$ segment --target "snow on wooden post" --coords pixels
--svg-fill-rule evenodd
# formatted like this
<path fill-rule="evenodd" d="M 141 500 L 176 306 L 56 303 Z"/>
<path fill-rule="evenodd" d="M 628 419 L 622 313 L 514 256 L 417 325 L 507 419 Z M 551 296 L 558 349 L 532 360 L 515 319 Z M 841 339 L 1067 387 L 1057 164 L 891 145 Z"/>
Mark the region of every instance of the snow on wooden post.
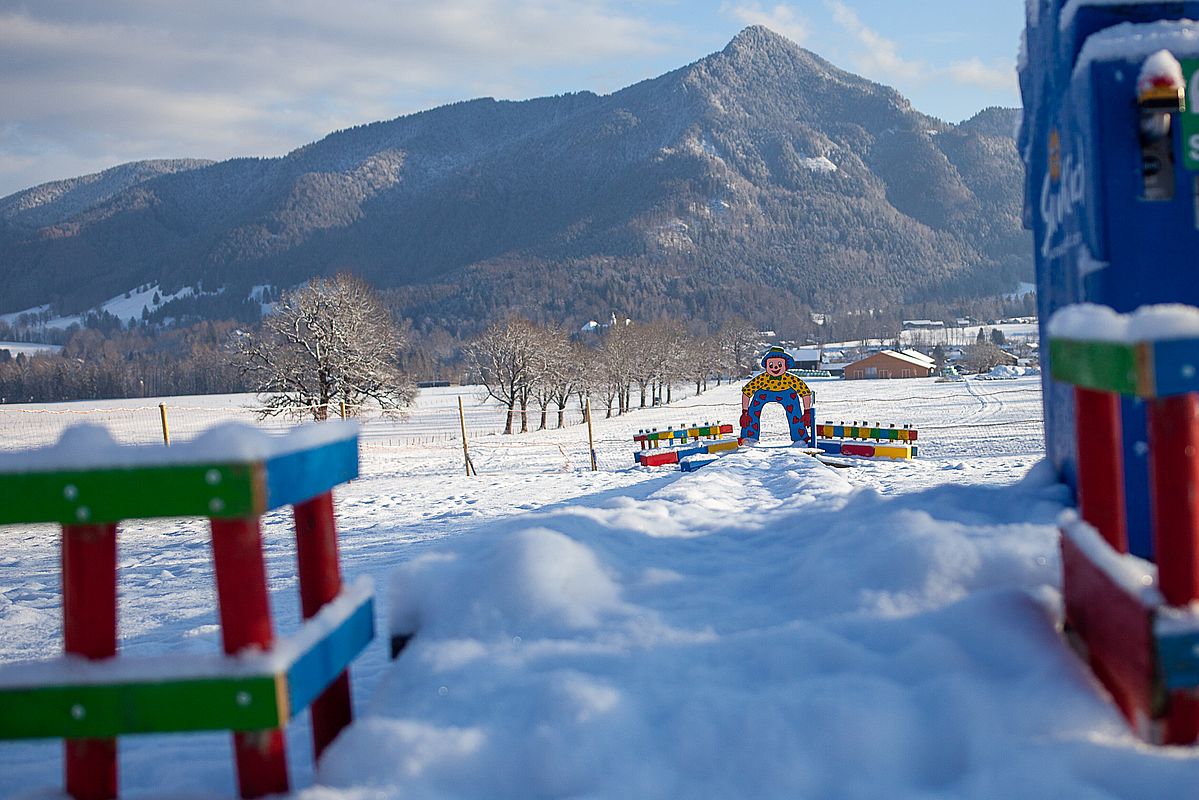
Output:
<path fill-rule="evenodd" d="M 332 492 L 326 492 L 312 499 L 295 505 L 294 512 L 302 615 L 306 619 L 312 618 L 328 603 L 335 599 L 342 590 Z M 336 680 L 315 699 L 311 706 L 311 717 L 314 752 L 317 758 L 352 719 L 350 687 L 348 670 L 343 670 Z"/>
<path fill-rule="evenodd" d="M 115 524 L 62 525 L 63 636 L 65 652 L 95 660 L 114 657 L 117 649 L 117 573 Z M 117 746 L 114 738 L 66 739 L 64 746 L 64 768 L 67 793 L 77 800 L 108 800 L 117 796 Z M 71 710 L 73 715 L 86 717 L 87 707 L 76 703 Z M 71 494 L 74 487 L 68 483 L 63 494 Z"/>
<path fill-rule="evenodd" d="M 254 797 L 288 790 L 283 730 L 289 719 L 314 704 L 314 741 L 318 754 L 349 720 L 348 666 L 374 636 L 373 594 L 368 579 L 341 589 L 330 489 L 358 475 L 357 425 L 330 421 L 275 438 L 245 425 L 225 425 L 169 450 L 156 445 L 120 446 L 102 428 L 84 425 L 68 429 L 55 446 L 9 454 L 0 465 L 0 524 L 54 522 L 63 525 L 64 639 L 67 653 L 107 659 L 116 654 L 116 530 L 120 520 L 164 517 L 209 518 L 225 655 L 156 656 L 133 663 L 115 657 L 100 670 L 65 659 L 0 664 L 0 739 L 59 738 L 67 740 L 67 790 L 78 800 L 105 800 L 116 796 L 115 738 L 124 734 L 233 730 L 241 796 Z M 302 609 L 308 621 L 288 641 L 276 643 L 270 616 L 260 522 L 265 512 L 290 505 L 297 508 Z"/>

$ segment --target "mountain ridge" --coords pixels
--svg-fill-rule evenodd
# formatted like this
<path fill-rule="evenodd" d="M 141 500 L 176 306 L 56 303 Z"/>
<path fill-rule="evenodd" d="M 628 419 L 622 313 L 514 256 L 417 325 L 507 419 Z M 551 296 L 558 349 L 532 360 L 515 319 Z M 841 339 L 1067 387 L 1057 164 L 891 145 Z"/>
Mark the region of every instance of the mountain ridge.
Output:
<path fill-rule="evenodd" d="M 275 159 L 235 159 L 150 174 L 87 205 L 48 204 L 35 216 L 9 213 L 13 197 L 0 198 L 0 276 L 10 287 L 7 312 L 50 301 L 73 311 L 147 282 L 242 289 L 257 283 L 289 286 L 316 275 L 353 270 L 390 292 L 398 310 L 417 319 L 482 321 L 513 310 L 535 318 L 587 319 L 614 307 L 691 314 L 714 319 L 749 305 L 764 322 L 806 307 L 868 306 L 996 289 L 1032 272 L 1030 252 L 1019 222 L 1019 162 L 1011 138 L 997 135 L 1002 109 L 953 126 L 917 111 L 895 90 L 849 73 L 763 27 L 750 27 L 715 54 L 604 96 L 583 92 L 515 102 L 480 98 L 338 131 Z"/>

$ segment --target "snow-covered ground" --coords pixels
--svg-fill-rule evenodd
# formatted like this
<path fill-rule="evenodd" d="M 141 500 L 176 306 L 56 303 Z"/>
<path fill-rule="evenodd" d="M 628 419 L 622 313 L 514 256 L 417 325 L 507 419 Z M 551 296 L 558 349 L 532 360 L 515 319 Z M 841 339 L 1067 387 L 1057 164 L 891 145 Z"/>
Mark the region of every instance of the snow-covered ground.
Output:
<path fill-rule="evenodd" d="M 10 354 L 14 357 L 20 354 L 31 356 L 41 354 L 60 352 L 63 348 L 61 346 L 39 343 L 0 341 L 0 350 L 8 350 Z"/>
<path fill-rule="evenodd" d="M 131 290 L 125 295 L 119 295 L 104 302 L 92 310 L 99 314 L 107 312 L 113 315 L 123 323 L 127 323 L 131 319 L 140 320 L 144 309 L 153 311 L 160 305 L 174 299 L 191 296 L 196 292 L 192 287 L 185 287 L 177 292 L 170 294 L 161 293 L 157 284 L 152 284 L 144 288 L 139 287 Z M 40 327 L 48 329 L 65 329 L 74 324 L 82 325 L 87 314 L 79 314 L 54 317 L 40 323 Z M 46 312 L 50 307 L 45 305 L 0 315 L 0 320 L 15 325 L 21 316 L 35 316 Z M 159 299 L 158 303 L 153 302 L 156 295 Z"/>
<path fill-rule="evenodd" d="M 1140 746 L 1056 635 L 1056 516 L 1067 498 L 1038 465 L 1042 450 L 1038 377 L 1007 381 L 813 381 L 819 420 L 912 424 L 920 430 L 920 459 L 834 469 L 785 446 L 781 413 L 763 425 L 779 432 L 760 447 L 731 454 L 694 474 L 633 468 L 631 434 L 643 428 L 738 417 L 738 387 L 724 387 L 672 406 L 594 422 L 601 471 L 589 472 L 584 426 L 514 437 L 480 435 L 471 442 L 478 478 L 463 475 L 460 442 L 394 445 L 366 439 L 362 477 L 337 492 L 345 576 L 373 575 L 379 590 L 381 637 L 353 667 L 356 719 L 313 772 L 303 717 L 288 732 L 293 782 L 303 800 L 399 798 L 878 798 L 1179 798 L 1192 796 L 1199 769 L 1195 750 Z M 129 656 L 219 650 L 207 533 L 199 520 L 130 523 L 120 533 L 121 648 Z M 0 662 L 55 656 L 61 650 L 57 534 L 48 526 L 13 526 L 0 559 Z M 123 795 L 176 800 L 235 796 L 227 734 L 129 737 L 120 741 Z M 0 797 L 59 798 L 59 742 L 0 742 Z M 265 523 L 273 607 L 283 633 L 297 625 L 295 565 L 287 514 L 274 512 Z M 390 620 L 417 635 L 396 662 L 386 660 L 385 632 Z"/>

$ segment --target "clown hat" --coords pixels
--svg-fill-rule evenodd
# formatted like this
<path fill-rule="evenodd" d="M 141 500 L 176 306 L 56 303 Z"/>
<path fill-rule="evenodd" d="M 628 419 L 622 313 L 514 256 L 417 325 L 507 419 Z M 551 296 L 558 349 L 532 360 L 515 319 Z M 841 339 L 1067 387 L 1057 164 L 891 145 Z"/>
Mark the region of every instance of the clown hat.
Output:
<path fill-rule="evenodd" d="M 786 362 L 786 369 L 789 370 L 795 369 L 795 363 L 793 358 L 780 346 L 772 346 L 762 358 L 760 364 L 765 369 L 767 359 L 774 358 L 783 358 Z"/>

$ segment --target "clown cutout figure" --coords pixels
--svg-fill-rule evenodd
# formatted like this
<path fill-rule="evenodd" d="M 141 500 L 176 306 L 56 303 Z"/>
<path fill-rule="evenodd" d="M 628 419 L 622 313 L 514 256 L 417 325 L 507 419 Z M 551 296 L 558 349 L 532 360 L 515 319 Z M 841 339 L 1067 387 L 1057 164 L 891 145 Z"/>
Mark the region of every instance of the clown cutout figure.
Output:
<path fill-rule="evenodd" d="M 786 413 L 792 441 L 798 443 L 811 441 L 804 427 L 804 413 L 811 407 L 813 399 L 811 391 L 804 381 L 787 372 L 794 367 L 794 361 L 782 348 L 777 346 L 771 348 L 762 359 L 761 363 L 765 370 L 747 383 L 742 391 L 741 437 L 745 444 L 754 444 L 759 439 L 761 412 L 766 403 L 776 402 L 783 406 Z"/>

